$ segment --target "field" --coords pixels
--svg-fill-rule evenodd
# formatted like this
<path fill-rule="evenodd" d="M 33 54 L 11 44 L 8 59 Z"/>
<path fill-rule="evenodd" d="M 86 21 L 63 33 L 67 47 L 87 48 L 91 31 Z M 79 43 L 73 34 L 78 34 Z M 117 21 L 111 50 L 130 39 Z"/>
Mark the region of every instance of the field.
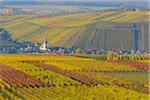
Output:
<path fill-rule="evenodd" d="M 1 54 L 0 57 L 0 99 L 3 100 L 34 100 L 51 100 L 49 99 L 56 100 L 148 100 L 149 98 L 149 63 L 148 65 L 149 60 L 144 56 L 129 55 L 130 57 L 133 56 L 134 59 L 127 60 L 124 56 L 120 56 L 120 58 L 114 60 L 109 58 L 108 55 L 67 55 L 45 54 L 4 54 L 6 55 Z M 140 58 L 142 59 L 135 59 Z M 125 60 L 118 60 L 123 59 Z"/>
<path fill-rule="evenodd" d="M 139 25 L 139 28 L 138 28 L 142 35 L 141 43 L 143 47 L 140 48 L 145 49 L 143 50 L 148 49 L 148 35 L 149 11 L 131 11 L 115 10 L 113 11 L 107 11 L 92 13 L 79 13 L 73 14 L 51 15 L 46 15 L 42 14 L 32 15 L 24 15 L 2 16 L 0 18 L 0 27 L 5 29 L 11 33 L 14 39 L 21 41 L 27 41 L 38 42 L 40 43 L 44 41 L 46 36 L 48 37 L 49 46 L 70 47 L 95 48 L 115 48 L 128 49 L 132 49 L 134 48 L 134 44 L 133 25 L 135 23 Z M 118 41 L 117 44 L 114 40 Z M 104 44 L 103 41 L 107 41 Z M 124 37 L 122 38 L 117 38 L 119 37 Z"/>

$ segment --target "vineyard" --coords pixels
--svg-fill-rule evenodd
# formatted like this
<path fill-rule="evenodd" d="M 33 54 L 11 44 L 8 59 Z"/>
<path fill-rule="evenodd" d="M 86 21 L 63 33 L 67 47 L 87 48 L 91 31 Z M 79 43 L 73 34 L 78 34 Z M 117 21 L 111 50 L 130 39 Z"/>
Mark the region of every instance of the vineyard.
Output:
<path fill-rule="evenodd" d="M 59 15 L 53 16 L 55 15 L 29 15 L 23 16 L 19 15 L 9 16 L 1 16 L 0 19 L 0 26 L 12 34 L 12 35 L 15 40 L 42 43 L 45 39 L 46 38 L 42 36 L 46 34 L 49 44 L 49 46 L 55 46 L 71 48 L 71 47 L 98 48 L 114 48 L 129 49 L 133 49 L 134 47 L 134 36 L 132 27 L 134 23 L 138 24 L 141 26 L 138 28 L 142 35 L 142 49 L 148 49 L 148 33 L 149 29 L 148 25 L 149 21 L 148 15 L 149 17 L 149 11 L 122 11 L 118 10 L 120 11 L 108 11 L 92 13 L 85 13 L 73 14 Z M 106 43 L 103 42 L 106 41 Z"/>
<path fill-rule="evenodd" d="M 1 54 L 0 57 L 0 100 L 51 100 L 49 99 L 56 100 L 148 100 L 149 98 L 149 58 L 145 55 L 119 55 L 115 56 L 107 55 L 71 55 L 37 54 L 4 54 L 6 55 Z M 127 59 L 132 58 L 134 59 Z"/>

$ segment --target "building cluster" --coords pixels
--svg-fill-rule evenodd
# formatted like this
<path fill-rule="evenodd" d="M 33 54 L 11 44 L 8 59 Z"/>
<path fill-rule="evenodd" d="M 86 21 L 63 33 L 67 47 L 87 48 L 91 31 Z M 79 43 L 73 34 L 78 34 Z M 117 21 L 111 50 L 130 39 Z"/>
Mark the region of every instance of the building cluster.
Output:
<path fill-rule="evenodd" d="M 0 53 L 51 53 L 63 55 L 66 54 L 107 54 L 109 52 L 114 52 L 118 54 L 138 54 L 149 53 L 149 51 L 147 50 L 143 51 L 139 50 L 127 50 L 111 49 L 102 49 L 98 48 L 96 49 L 92 48 L 94 49 L 82 48 L 67 48 L 57 47 L 53 47 L 47 48 L 43 50 L 42 48 L 41 50 L 41 45 L 36 43 L 26 43 L 16 42 L 16 45 L 18 46 L 0 46 Z"/>
<path fill-rule="evenodd" d="M 31 53 L 38 52 L 37 48 L 38 49 L 39 48 L 34 45 L 35 44 L 29 43 L 15 42 L 13 42 L 17 45 L 15 46 L 0 46 L 0 53 L 5 53 L 3 54 L 10 53 Z"/>
<path fill-rule="evenodd" d="M 5 7 L 0 7 L 0 16 L 5 16 L 18 15 L 24 15 L 33 14 L 35 13 L 29 10 L 19 8 Z"/>
<path fill-rule="evenodd" d="M 25 42 L 18 42 L 14 41 L 15 45 L 16 46 L 0 46 L 0 53 L 50 53 L 62 55 L 67 54 L 107 54 L 109 52 L 114 52 L 118 54 L 138 54 L 149 53 L 149 51 L 147 50 L 143 51 L 137 50 L 128 50 L 112 49 L 108 49 L 92 48 L 93 49 L 85 48 L 71 48 L 55 47 L 46 47 L 46 43 L 44 44 L 35 43 Z"/>
<path fill-rule="evenodd" d="M 52 53 L 61 54 L 61 55 L 66 54 L 107 54 L 109 52 L 114 52 L 118 54 L 140 54 L 149 53 L 149 51 L 147 50 L 143 51 L 139 50 L 135 50 L 131 49 L 132 50 L 126 50 L 112 49 L 104 49 L 96 48 L 98 49 L 94 48 L 96 49 L 92 48 L 94 49 L 84 48 L 68 48 L 54 47 L 55 48 L 50 48 L 49 47 L 48 52 Z"/>
<path fill-rule="evenodd" d="M 29 42 L 19 42 L 11 38 L 11 35 L 5 30 L 1 28 L 0 29 L 0 53 L 29 53 L 38 52 L 39 44 L 37 44 Z"/>

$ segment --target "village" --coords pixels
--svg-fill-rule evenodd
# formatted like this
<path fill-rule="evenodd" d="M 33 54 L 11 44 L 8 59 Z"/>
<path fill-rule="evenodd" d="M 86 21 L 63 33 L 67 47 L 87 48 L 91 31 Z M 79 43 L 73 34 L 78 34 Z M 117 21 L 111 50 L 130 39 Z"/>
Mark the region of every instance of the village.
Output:
<path fill-rule="evenodd" d="M 21 53 L 19 54 L 24 53 L 50 53 L 63 55 L 66 54 L 105 54 L 109 52 L 114 52 L 118 54 L 140 54 L 149 53 L 148 49 L 143 51 L 138 49 L 137 50 L 129 49 L 131 50 L 114 49 L 110 49 L 94 48 L 75 48 L 71 47 L 73 48 L 56 47 L 49 47 L 48 45 L 48 41 L 46 36 L 45 39 L 42 43 L 27 42 L 17 41 L 13 39 L 12 38 L 10 34 L 6 30 L 2 29 L 0 29 L 0 41 L 1 39 L 0 43 L 1 43 L 0 49 L 0 53 L 2 54 L 6 54 Z"/>

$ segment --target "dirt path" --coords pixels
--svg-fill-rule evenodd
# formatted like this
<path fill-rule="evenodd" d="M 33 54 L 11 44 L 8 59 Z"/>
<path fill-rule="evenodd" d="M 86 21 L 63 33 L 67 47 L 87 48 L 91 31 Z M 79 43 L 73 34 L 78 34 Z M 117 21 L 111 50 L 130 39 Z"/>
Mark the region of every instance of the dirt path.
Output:
<path fill-rule="evenodd" d="M 7 82 L 8 83 L 15 88 L 20 87 L 31 87 L 38 86 L 42 86 L 46 85 L 46 84 L 38 80 L 34 77 L 30 75 L 23 72 L 17 70 L 13 68 L 3 64 L 0 64 L 0 78 Z"/>
<path fill-rule="evenodd" d="M 73 71 L 63 70 L 55 66 L 48 64 L 46 64 L 38 62 L 24 62 L 30 64 L 31 64 L 38 67 L 53 71 L 53 72 L 66 76 L 78 81 L 84 83 L 88 85 L 97 85 L 99 83 L 98 80 L 85 75 L 82 75 L 81 73 Z"/>
<path fill-rule="evenodd" d="M 107 62 L 116 63 L 129 66 L 134 67 L 135 67 L 140 70 L 149 71 L 149 64 L 147 63 L 138 62 L 129 60 L 109 60 L 105 62 Z"/>

